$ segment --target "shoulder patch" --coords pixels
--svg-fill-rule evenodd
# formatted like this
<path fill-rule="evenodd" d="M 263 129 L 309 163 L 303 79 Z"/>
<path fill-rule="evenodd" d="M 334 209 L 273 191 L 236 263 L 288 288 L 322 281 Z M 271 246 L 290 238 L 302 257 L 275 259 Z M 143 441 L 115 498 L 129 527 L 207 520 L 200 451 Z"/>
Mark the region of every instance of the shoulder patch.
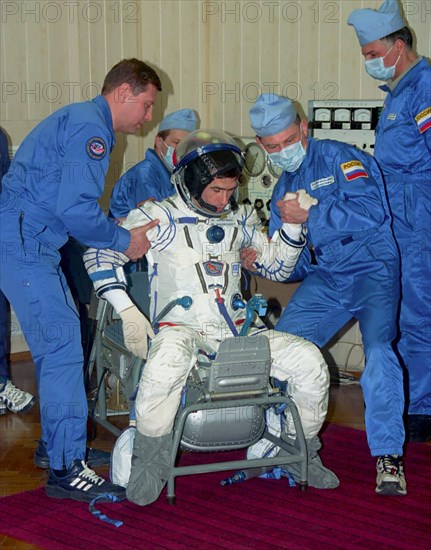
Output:
<path fill-rule="evenodd" d="M 419 113 L 415 118 L 420 133 L 423 133 L 431 127 L 431 107 L 428 107 L 428 108 Z"/>
<path fill-rule="evenodd" d="M 369 177 L 367 172 L 360 161 L 356 160 L 353 160 L 348 162 L 341 164 L 341 169 L 347 181 L 351 181 L 358 178 L 367 178 Z"/>
<path fill-rule="evenodd" d="M 98 137 L 93 137 L 88 140 L 86 144 L 86 149 L 88 156 L 94 160 L 102 160 L 106 155 L 107 151 L 107 147 L 105 142 L 102 138 Z"/>

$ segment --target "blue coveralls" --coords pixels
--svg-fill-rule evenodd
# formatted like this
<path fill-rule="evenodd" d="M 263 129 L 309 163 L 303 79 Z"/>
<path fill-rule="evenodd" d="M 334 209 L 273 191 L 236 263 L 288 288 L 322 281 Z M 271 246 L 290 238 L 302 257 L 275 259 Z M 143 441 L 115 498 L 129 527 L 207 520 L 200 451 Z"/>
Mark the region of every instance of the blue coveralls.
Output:
<path fill-rule="evenodd" d="M 409 374 L 409 413 L 431 415 L 431 67 L 427 59 L 421 58 L 396 82 L 380 87 L 388 93 L 376 132 L 375 156 L 383 173 L 393 220 L 393 228 L 401 259 L 401 269 L 402 297 L 399 321 L 400 337 L 398 348 Z"/>
<path fill-rule="evenodd" d="M 283 173 L 274 190 L 271 201 L 270 235 L 281 226 L 280 213 L 275 203 L 287 193 L 303 189 L 319 201 L 318 205 L 310 208 L 307 227 L 309 243 L 314 246 L 318 265 L 310 265 L 308 275 L 298 288 L 277 324 L 276 329 L 305 337 L 321 347 L 354 316 L 359 321 L 366 358 L 366 366 L 361 381 L 366 405 L 365 418 L 369 447 L 373 456 L 388 454 L 401 454 L 404 440 L 403 411 L 404 406 L 402 370 L 392 346 L 396 333 L 396 317 L 399 298 L 399 257 L 390 226 L 391 222 L 384 193 L 382 177 L 373 158 L 350 145 L 330 140 L 317 141 L 311 138 L 308 142 L 307 154 L 300 168 L 293 173 Z"/>
<path fill-rule="evenodd" d="M 170 179 L 171 174 L 157 154 L 154 149 L 148 149 L 145 158 L 130 169 L 118 180 L 113 190 L 110 203 L 110 215 L 114 218 L 124 217 L 139 204 L 151 198 L 157 201 L 161 201 L 174 194 L 176 190 Z"/>
<path fill-rule="evenodd" d="M 98 95 L 94 100 L 64 107 L 48 117 L 34 128 L 19 148 L 3 181 L 3 191 L 0 198 L 1 234 L 1 288 L 14 308 L 31 351 L 36 368 L 41 413 L 42 439 L 46 442 L 51 468 L 58 469 L 69 466 L 74 459 L 84 459 L 86 442 L 87 404 L 83 379 L 83 360 L 78 315 L 64 276 L 59 266 L 59 249 L 66 241 L 69 234 L 86 245 L 124 251 L 130 243 L 130 233 L 108 220 L 97 202 L 102 193 L 111 150 L 114 144 L 114 133 L 110 109 L 104 97 Z"/>
<path fill-rule="evenodd" d="M 7 363 L 7 337 L 8 333 L 7 326 L 7 309 L 8 307 L 5 295 L 0 290 L 0 386 L 7 379 L 9 379 L 9 367 Z M 1 184 L 3 177 L 8 171 L 10 164 L 10 159 L 8 149 L 8 145 L 6 136 L 0 128 L 0 194 L 2 188 Z"/>

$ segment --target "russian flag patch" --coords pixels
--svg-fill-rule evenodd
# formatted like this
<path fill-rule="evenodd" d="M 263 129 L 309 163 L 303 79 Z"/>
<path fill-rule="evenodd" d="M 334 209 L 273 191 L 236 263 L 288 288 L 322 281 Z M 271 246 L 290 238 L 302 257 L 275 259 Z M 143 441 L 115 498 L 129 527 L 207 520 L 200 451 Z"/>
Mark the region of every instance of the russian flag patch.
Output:
<path fill-rule="evenodd" d="M 361 162 L 357 160 L 353 160 L 346 163 L 341 164 L 341 169 L 346 179 L 350 181 L 354 180 L 358 178 L 367 178 L 369 177 L 367 172 L 364 168 Z"/>
<path fill-rule="evenodd" d="M 420 133 L 423 133 L 431 127 L 431 107 L 429 107 L 423 111 L 416 116 L 415 119 L 419 129 Z"/>

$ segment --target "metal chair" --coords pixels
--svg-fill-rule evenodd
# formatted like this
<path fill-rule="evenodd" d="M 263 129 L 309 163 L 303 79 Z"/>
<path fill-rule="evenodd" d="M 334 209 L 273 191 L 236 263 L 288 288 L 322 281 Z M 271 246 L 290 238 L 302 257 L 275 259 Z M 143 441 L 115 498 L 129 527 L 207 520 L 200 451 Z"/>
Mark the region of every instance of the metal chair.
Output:
<path fill-rule="evenodd" d="M 263 333 L 252 338 L 243 336 L 228 338 L 221 343 L 215 359 L 209 366 L 198 365 L 192 370 L 187 383 L 185 400 L 180 406 L 175 422 L 170 474 L 167 483 L 167 499 L 172 505 L 175 501 L 175 478 L 179 476 L 241 469 L 248 470 L 252 469 L 260 475 L 277 466 L 287 467 L 292 463 L 300 463 L 301 473 L 299 485 L 302 490 L 307 487 L 307 448 L 301 422 L 296 406 L 289 396 L 283 395 L 269 384 L 271 359 L 268 339 Z M 263 437 L 288 452 L 288 456 L 254 459 L 247 459 L 188 466 L 176 466 L 179 448 L 193 451 L 222 451 L 245 448 L 257 442 Z M 292 446 L 282 435 L 276 437 L 266 429 L 265 412 L 271 405 L 289 409 L 293 418 L 297 436 L 297 447 Z"/>
<path fill-rule="evenodd" d="M 216 357 L 212 360 L 205 356 L 200 356 L 189 376 L 175 421 L 170 473 L 167 482 L 167 499 L 172 505 L 175 501 L 175 478 L 179 476 L 238 469 L 253 470 L 262 473 L 277 466 L 299 463 L 301 472 L 299 485 L 302 490 L 307 486 L 307 447 L 297 408 L 289 396 L 283 394 L 269 383 L 271 362 L 269 341 L 265 334 L 257 334 L 253 336 L 240 336 L 228 338 L 220 344 Z M 101 306 L 96 336 L 95 355 L 96 372 L 100 381 L 107 370 L 119 379 L 130 405 L 140 375 L 143 362 L 131 354 L 124 346 L 121 321 L 113 319 L 111 306 L 105 302 Z M 247 459 L 190 466 L 176 466 L 179 449 L 204 452 L 223 451 L 246 448 L 258 441 L 263 437 L 288 452 L 288 456 L 254 459 Z M 267 430 L 265 416 L 267 409 L 273 406 L 287 408 L 292 415 L 297 435 L 296 446 L 291 445 L 282 435 L 276 436 Z M 130 296 L 145 314 L 149 309 L 147 272 L 138 272 L 130 275 Z M 103 382 L 100 386 L 95 420 L 117 436 L 121 431 L 108 420 L 109 412 L 106 406 L 106 392 Z M 167 307 L 175 307 L 179 305 L 177 301 Z"/>

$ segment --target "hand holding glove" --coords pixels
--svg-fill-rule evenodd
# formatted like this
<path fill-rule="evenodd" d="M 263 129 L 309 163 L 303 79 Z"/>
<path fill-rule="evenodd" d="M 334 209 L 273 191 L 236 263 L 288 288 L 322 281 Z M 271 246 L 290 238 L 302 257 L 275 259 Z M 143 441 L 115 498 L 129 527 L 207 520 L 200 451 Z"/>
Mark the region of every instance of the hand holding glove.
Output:
<path fill-rule="evenodd" d="M 287 192 L 284 196 L 282 200 L 277 201 L 276 205 L 279 209 L 281 219 L 283 223 L 283 231 L 292 239 L 299 240 L 302 230 L 302 224 L 306 223 L 308 219 L 308 212 L 311 206 L 314 206 L 318 204 L 318 200 L 309 195 L 304 189 L 300 189 L 295 193 L 291 192 Z"/>
<path fill-rule="evenodd" d="M 311 206 L 315 206 L 318 204 L 318 200 L 310 195 L 303 189 L 299 189 L 296 193 L 290 192 L 286 193 L 282 200 L 288 201 L 293 200 L 297 198 L 299 206 L 303 209 L 308 211 Z"/>
<path fill-rule="evenodd" d="M 318 200 L 310 195 L 303 189 L 299 189 L 297 192 L 299 206 L 303 209 L 308 211 L 309 210 L 311 206 L 315 206 L 318 204 Z"/>
<path fill-rule="evenodd" d="M 282 200 L 277 201 L 276 205 L 279 209 L 282 222 L 290 224 L 294 230 L 296 228 L 308 220 L 308 212 L 311 206 L 318 205 L 318 200 L 310 196 L 304 189 L 300 189 L 295 193 L 289 192 L 285 194 Z"/>
<path fill-rule="evenodd" d="M 136 356 L 145 359 L 148 351 L 148 337 L 153 338 L 155 335 L 150 323 L 144 315 L 139 310 L 135 305 L 134 305 L 118 313 L 123 322 L 123 330 L 124 342 L 127 349 Z"/>

